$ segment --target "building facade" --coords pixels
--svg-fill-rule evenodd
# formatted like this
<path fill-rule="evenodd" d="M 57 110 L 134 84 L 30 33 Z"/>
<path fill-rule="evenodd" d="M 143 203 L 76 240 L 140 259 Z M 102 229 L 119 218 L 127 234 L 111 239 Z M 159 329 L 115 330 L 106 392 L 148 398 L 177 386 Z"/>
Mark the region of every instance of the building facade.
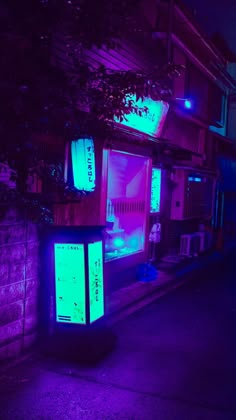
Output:
<path fill-rule="evenodd" d="M 179 1 L 150 0 L 141 2 L 134 18 L 136 26 L 142 30 L 127 34 L 115 50 L 95 47 L 84 51 L 84 61 L 94 68 L 103 65 L 109 70 L 153 72 L 156 67 L 172 63 L 182 65 L 184 69 L 179 77 L 169 82 L 172 95 L 170 102 L 147 97 L 142 101 L 134 99 L 137 109 L 123 121 L 114 121 L 113 130 L 93 136 L 89 159 L 94 159 L 94 174 L 90 161 L 86 176 L 91 178 L 95 174 L 95 190 L 77 201 L 65 202 L 53 200 L 54 223 L 58 226 L 104 226 L 105 236 L 105 291 L 108 301 L 115 291 L 137 281 L 137 267 L 150 261 L 158 262 L 163 255 L 192 255 L 210 247 L 210 243 L 200 247 L 200 241 L 190 245 L 195 233 L 210 227 L 216 230 L 222 227 L 224 211 L 222 190 L 227 190 L 228 181 L 222 181 L 223 168 L 217 156 L 225 157 L 226 161 L 232 153 L 235 134 L 233 118 L 228 109 L 234 109 L 232 93 L 236 83 L 227 70 L 227 62 L 205 36 L 192 17 Z M 9 247 L 21 250 L 11 264 L 4 252 L 0 255 L 4 280 L 0 286 L 0 297 L 2 296 L 2 313 L 7 314 L 0 325 L 0 358 L 5 358 L 18 354 L 32 342 L 38 327 L 39 253 L 39 239 L 32 226 L 15 214 L 15 220 L 5 219 L 1 226 L 1 248 Z M 84 160 L 72 148 L 71 141 L 78 140 L 71 137 L 66 145 L 63 136 L 54 137 L 49 134 L 37 139 L 51 152 L 66 162 L 66 176 L 77 170 L 80 183 L 84 169 Z M 54 36 L 53 63 L 71 72 L 71 64 L 66 53 L 66 42 L 60 32 Z M 24 234 L 23 244 L 14 233 L 12 226 L 17 223 Z M 15 278 L 19 267 L 23 277 Z M 4 302 L 4 297 L 10 293 L 12 298 Z M 46 191 L 49 185 L 42 185 L 42 189 Z M 186 234 L 185 242 L 180 238 Z M 5 234 L 10 228 L 11 234 Z"/>
<path fill-rule="evenodd" d="M 227 70 L 227 61 L 208 39 L 181 2 L 173 2 L 159 1 L 157 28 L 155 36 L 167 46 L 169 59 L 184 65 L 185 69 L 180 78 L 176 79 L 173 88 L 173 104 L 162 133 L 163 137 L 182 148 L 187 149 L 190 153 L 189 159 L 173 163 L 172 172 L 173 188 L 172 193 L 169 228 L 167 230 L 166 240 L 176 252 L 180 247 L 179 240 L 181 234 L 190 234 L 199 230 L 201 223 L 218 229 L 220 217 L 214 215 L 219 210 L 218 194 L 219 167 L 217 161 L 219 149 L 230 145 L 231 141 L 228 135 L 228 108 L 231 94 L 235 87 L 235 82 Z M 192 102 L 192 105 L 188 111 L 184 106 L 183 97 Z"/>
<path fill-rule="evenodd" d="M 161 256 L 170 254 L 188 256 L 198 253 L 210 247 L 210 243 L 200 246 L 200 236 L 193 235 L 203 230 L 218 229 L 220 217 L 214 217 L 219 208 L 217 203 L 218 191 L 218 175 L 217 156 L 219 144 L 227 144 L 227 115 L 229 95 L 234 86 L 234 82 L 227 70 L 227 63 L 225 59 L 204 35 L 201 29 L 180 2 L 151 0 L 140 4 L 133 18 L 134 27 L 141 29 L 132 33 L 128 31 L 115 48 L 95 47 L 83 51 L 83 61 L 96 70 L 101 64 L 111 71 L 142 71 L 150 74 L 158 67 L 171 63 L 181 65 L 184 69 L 179 76 L 170 82 L 172 96 L 170 101 L 166 102 L 149 97 L 136 101 L 136 110 L 122 121 L 114 120 L 113 129 L 108 136 L 105 132 L 93 137 L 95 158 L 96 190 L 79 202 L 63 203 L 55 203 L 54 208 L 55 224 L 60 225 L 98 225 L 105 226 L 105 274 L 106 290 L 109 300 L 109 294 L 133 281 L 137 281 L 137 267 L 150 260 L 157 261 Z M 68 61 L 65 42 L 60 32 L 55 36 L 54 63 L 70 71 L 73 64 Z M 65 152 L 62 146 L 61 153 Z"/>

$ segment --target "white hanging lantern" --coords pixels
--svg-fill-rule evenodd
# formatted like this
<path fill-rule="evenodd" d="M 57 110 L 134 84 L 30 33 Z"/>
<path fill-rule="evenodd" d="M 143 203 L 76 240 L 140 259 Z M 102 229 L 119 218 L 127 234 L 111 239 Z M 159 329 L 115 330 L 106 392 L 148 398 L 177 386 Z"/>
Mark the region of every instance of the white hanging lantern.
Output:
<path fill-rule="evenodd" d="M 92 192 L 95 188 L 96 175 L 95 170 L 95 158 L 94 143 L 92 138 L 86 138 L 84 139 L 79 139 L 71 141 L 71 155 L 72 171 L 73 183 L 75 188 L 81 191 Z M 66 157 L 66 163 L 68 160 Z M 65 180 L 67 178 L 65 175 Z"/>

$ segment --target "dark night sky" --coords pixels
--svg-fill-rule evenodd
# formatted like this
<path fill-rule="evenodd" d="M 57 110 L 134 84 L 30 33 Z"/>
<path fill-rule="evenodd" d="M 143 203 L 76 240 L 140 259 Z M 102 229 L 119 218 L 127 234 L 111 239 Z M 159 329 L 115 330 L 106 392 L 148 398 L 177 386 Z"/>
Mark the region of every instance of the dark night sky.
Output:
<path fill-rule="evenodd" d="M 195 18 L 201 25 L 204 29 L 208 36 L 210 36 L 217 31 L 221 32 L 225 39 L 228 43 L 230 49 L 236 53 L 236 1 L 234 0 L 184 0 L 185 4 L 193 11 L 195 11 Z"/>

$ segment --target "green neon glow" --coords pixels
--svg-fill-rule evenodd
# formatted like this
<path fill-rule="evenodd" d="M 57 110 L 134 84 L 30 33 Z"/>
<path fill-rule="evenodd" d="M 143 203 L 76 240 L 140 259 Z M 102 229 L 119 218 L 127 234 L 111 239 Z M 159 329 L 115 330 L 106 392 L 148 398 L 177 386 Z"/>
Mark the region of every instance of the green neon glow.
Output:
<path fill-rule="evenodd" d="M 65 323 L 84 324 L 86 323 L 85 284 L 84 244 L 64 243 L 55 243 L 54 246 L 55 270 L 56 316 L 56 321 Z"/>
<path fill-rule="evenodd" d="M 169 103 L 159 100 L 160 101 L 155 101 L 148 97 L 141 99 L 141 98 L 136 101 L 136 95 L 128 94 L 126 96 L 126 102 L 133 101 L 134 103 L 134 108 L 132 112 L 126 115 L 122 122 L 116 117 L 114 118 L 115 122 L 120 123 L 125 126 L 130 127 L 144 133 L 148 134 L 152 136 L 157 136 L 161 135 L 162 130 L 168 111 L 169 107 Z"/>
<path fill-rule="evenodd" d="M 95 158 L 94 143 L 92 138 L 87 138 L 85 139 L 81 139 L 73 140 L 71 144 L 72 165 L 73 171 L 74 185 L 78 190 L 82 190 L 90 192 L 94 191 L 95 187 L 96 176 L 95 171 Z"/>
<path fill-rule="evenodd" d="M 150 213 L 155 213 L 160 212 L 160 203 L 161 183 L 161 169 L 156 168 L 152 168 L 152 174 L 151 193 L 151 194 Z"/>
<path fill-rule="evenodd" d="M 104 292 L 103 269 L 103 263 L 102 240 L 97 242 L 91 243 L 88 246 L 89 275 L 89 299 L 90 319 L 90 323 L 91 323 L 102 317 L 104 314 Z"/>

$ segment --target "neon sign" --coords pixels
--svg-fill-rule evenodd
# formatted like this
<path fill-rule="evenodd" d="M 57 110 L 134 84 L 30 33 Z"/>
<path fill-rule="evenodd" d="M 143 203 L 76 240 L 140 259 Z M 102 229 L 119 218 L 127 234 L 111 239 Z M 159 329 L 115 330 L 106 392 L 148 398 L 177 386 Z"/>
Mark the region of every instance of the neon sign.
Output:
<path fill-rule="evenodd" d="M 95 157 L 94 144 L 93 139 L 89 138 L 84 139 L 79 139 L 72 141 L 71 145 L 72 165 L 73 179 L 75 188 L 79 190 L 90 192 L 94 191 L 95 187 L 96 176 L 95 171 Z"/>
<path fill-rule="evenodd" d="M 116 117 L 113 119 L 118 123 L 137 130 L 146 134 L 153 136 L 160 136 L 168 112 L 169 106 L 168 102 L 160 101 L 155 101 L 150 98 L 139 99 L 137 102 L 135 99 L 135 95 L 127 95 L 126 100 L 127 102 L 131 100 L 135 104 L 131 113 L 125 115 L 125 117 L 122 122 Z"/>
<path fill-rule="evenodd" d="M 202 178 L 201 177 L 193 176 L 189 176 L 188 179 L 189 182 L 202 182 Z"/>
<path fill-rule="evenodd" d="M 85 276 L 84 251 L 84 245 L 82 244 L 54 243 L 55 274 L 56 309 L 56 321 L 63 323 L 86 324 Z"/>
<path fill-rule="evenodd" d="M 102 317 L 104 314 L 104 301 L 103 278 L 103 264 L 102 241 L 91 243 L 88 246 L 89 275 L 89 295 L 90 317 L 90 323 L 91 323 Z"/>
<path fill-rule="evenodd" d="M 150 213 L 155 213 L 160 212 L 160 201 L 161 181 L 161 169 L 156 168 L 152 168 L 152 173 L 151 192 Z"/>

